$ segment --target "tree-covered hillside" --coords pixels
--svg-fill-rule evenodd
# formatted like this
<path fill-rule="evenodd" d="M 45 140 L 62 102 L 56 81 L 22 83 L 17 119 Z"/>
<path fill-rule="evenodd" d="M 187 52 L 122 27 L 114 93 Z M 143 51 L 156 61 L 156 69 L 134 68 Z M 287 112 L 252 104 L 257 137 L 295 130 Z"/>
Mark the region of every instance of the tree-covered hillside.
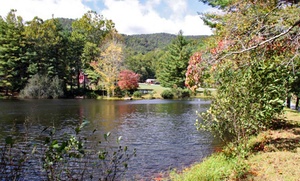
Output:
<path fill-rule="evenodd" d="M 135 52 L 144 54 L 151 51 L 159 49 L 163 49 L 167 47 L 176 37 L 178 35 L 166 33 L 155 33 L 153 34 L 146 34 L 132 35 L 128 35 L 122 34 L 122 35 L 126 48 L 130 49 Z M 63 29 L 71 32 L 72 30 L 72 24 L 75 20 L 74 19 L 64 18 L 57 18 L 60 23 L 61 24 Z M 191 40 L 200 41 L 207 37 L 208 36 L 203 36 L 199 35 L 201 36 L 184 36 L 187 40 Z"/>
<path fill-rule="evenodd" d="M 144 54 L 151 51 L 159 49 L 161 50 L 166 48 L 176 37 L 178 35 L 166 33 L 155 33 L 153 34 L 146 34 L 130 35 L 122 34 L 122 35 L 126 48 L 131 50 L 137 53 L 141 53 Z M 64 18 L 57 18 L 60 23 L 61 24 L 63 29 L 71 32 L 72 30 L 72 24 L 75 20 L 74 19 Z M 194 40 L 198 42 L 202 40 L 208 36 L 203 36 L 199 35 L 201 36 L 183 36 L 188 40 Z"/>
<path fill-rule="evenodd" d="M 124 39 L 124 42 L 127 48 L 129 48 L 135 52 L 143 53 L 144 54 L 151 51 L 158 49 L 163 49 L 167 47 L 176 37 L 177 35 L 165 33 L 157 33 L 153 34 L 149 34 L 131 35 L 123 35 Z M 197 41 L 206 37 L 208 36 L 185 36 L 185 38 L 189 40 L 189 39 Z"/>
<path fill-rule="evenodd" d="M 70 31 L 71 33 L 72 29 L 72 24 L 75 20 L 74 19 L 64 18 L 57 18 L 57 19 L 60 23 L 61 24 L 63 29 L 67 31 Z"/>

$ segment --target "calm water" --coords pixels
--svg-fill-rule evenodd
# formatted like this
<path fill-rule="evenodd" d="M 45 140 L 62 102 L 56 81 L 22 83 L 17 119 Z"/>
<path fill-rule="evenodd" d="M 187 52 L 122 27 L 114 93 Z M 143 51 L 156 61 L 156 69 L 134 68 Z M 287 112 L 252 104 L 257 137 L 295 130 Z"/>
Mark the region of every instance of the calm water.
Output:
<path fill-rule="evenodd" d="M 26 133 L 31 137 L 38 137 L 42 129 L 47 126 L 54 126 L 59 129 L 63 130 L 67 130 L 86 119 L 89 123 L 84 129 L 85 134 L 91 133 L 95 128 L 97 131 L 94 139 L 98 140 L 103 139 L 102 135 L 107 132 L 111 132 L 113 137 L 122 136 L 122 144 L 128 145 L 129 149 L 137 148 L 137 156 L 133 158 L 129 164 L 129 168 L 126 177 L 137 180 L 150 180 L 150 178 L 160 173 L 174 168 L 181 169 L 182 167 L 190 165 L 201 160 L 212 153 L 219 144 L 208 132 L 198 132 L 193 124 L 197 118 L 196 111 L 202 112 L 208 109 L 210 105 L 210 101 L 198 99 L 192 100 L 147 100 L 125 101 L 85 100 L 0 100 L 0 135 L 1 141 L 7 134 L 12 134 L 16 136 L 21 136 Z"/>

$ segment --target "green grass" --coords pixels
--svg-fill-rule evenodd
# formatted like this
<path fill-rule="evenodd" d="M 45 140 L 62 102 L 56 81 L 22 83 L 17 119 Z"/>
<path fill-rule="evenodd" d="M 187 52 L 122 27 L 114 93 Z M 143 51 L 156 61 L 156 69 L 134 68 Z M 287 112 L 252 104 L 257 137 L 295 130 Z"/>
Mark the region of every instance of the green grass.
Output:
<path fill-rule="evenodd" d="M 143 95 L 144 98 L 162 98 L 161 95 L 161 93 L 165 90 L 170 90 L 170 88 L 166 88 L 161 86 L 161 85 L 152 84 L 140 83 L 138 88 L 139 90 L 143 89 L 152 90 L 154 95 L 148 94 Z M 192 97 L 203 98 L 211 98 L 211 96 L 203 94 L 204 90 L 203 88 L 199 88 L 197 91 L 197 94 Z M 209 90 L 212 95 L 215 95 L 216 91 L 215 89 L 206 89 Z"/>
<path fill-rule="evenodd" d="M 169 176 L 169 179 L 173 181 L 216 181 L 229 180 L 233 179 L 231 177 L 236 175 L 238 174 L 242 175 L 247 172 L 247 165 L 243 163 L 245 162 L 242 160 L 240 160 L 236 158 L 230 158 L 226 157 L 223 153 L 216 153 L 204 160 L 201 164 L 197 164 L 178 173 L 176 173 L 176 171 L 171 172 Z"/>
<path fill-rule="evenodd" d="M 139 86 L 138 90 L 139 88 L 139 90 L 143 89 L 152 90 L 152 94 L 154 95 L 148 94 L 143 95 L 144 98 L 161 98 L 161 93 L 165 90 L 170 90 L 170 88 L 166 88 L 161 86 L 161 85 L 152 84 L 140 83 Z"/>

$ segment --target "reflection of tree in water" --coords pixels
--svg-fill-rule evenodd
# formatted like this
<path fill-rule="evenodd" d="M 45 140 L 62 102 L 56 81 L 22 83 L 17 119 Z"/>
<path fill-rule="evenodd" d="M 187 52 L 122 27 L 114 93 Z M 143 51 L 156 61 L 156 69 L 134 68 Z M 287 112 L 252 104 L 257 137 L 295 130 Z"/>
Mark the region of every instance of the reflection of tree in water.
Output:
<path fill-rule="evenodd" d="M 99 103 L 92 104 L 85 106 L 87 119 L 88 119 L 94 128 L 98 130 L 100 129 L 104 131 L 104 132 L 108 132 L 112 130 L 117 126 L 118 122 L 118 118 L 116 109 L 116 105 L 112 102 L 114 101 L 99 101 Z"/>

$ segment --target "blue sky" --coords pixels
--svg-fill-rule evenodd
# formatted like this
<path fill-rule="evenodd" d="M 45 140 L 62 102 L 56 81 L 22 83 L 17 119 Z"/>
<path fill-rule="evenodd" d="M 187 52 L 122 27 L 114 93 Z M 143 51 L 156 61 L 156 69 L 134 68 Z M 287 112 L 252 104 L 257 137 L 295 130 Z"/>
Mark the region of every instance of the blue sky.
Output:
<path fill-rule="evenodd" d="M 0 14 L 3 18 L 12 9 L 17 9 L 17 14 L 22 16 L 25 21 L 32 20 L 35 15 L 45 20 L 51 18 L 53 14 L 56 17 L 75 18 L 80 18 L 83 14 L 89 10 L 93 10 L 104 16 L 104 18 L 113 20 L 119 33 L 128 34 L 135 34 L 158 33 L 162 32 L 176 34 L 181 30 L 183 30 L 184 35 L 209 35 L 213 32 L 208 27 L 204 25 L 196 12 L 204 12 L 215 11 L 212 8 L 201 3 L 197 0 L 8 0 L 0 0 Z"/>

